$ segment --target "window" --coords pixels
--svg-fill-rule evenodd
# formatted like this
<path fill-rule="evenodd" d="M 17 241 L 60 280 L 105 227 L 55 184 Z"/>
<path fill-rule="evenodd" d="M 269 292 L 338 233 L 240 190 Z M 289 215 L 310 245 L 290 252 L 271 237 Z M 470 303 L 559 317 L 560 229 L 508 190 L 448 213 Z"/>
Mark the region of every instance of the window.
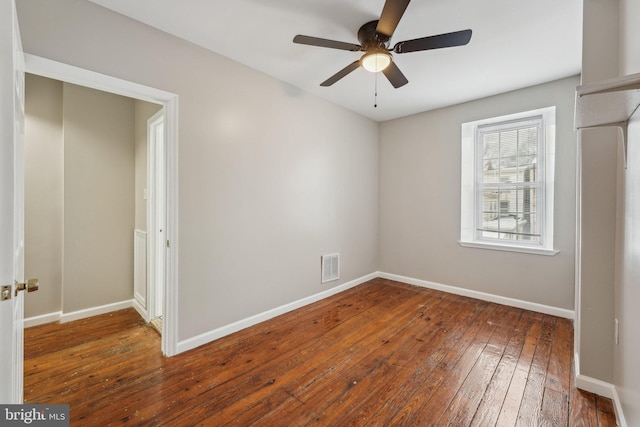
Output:
<path fill-rule="evenodd" d="M 555 107 L 541 109 L 462 124 L 461 245 L 551 255 L 557 253 L 553 248 L 553 199 L 555 144 Z"/>

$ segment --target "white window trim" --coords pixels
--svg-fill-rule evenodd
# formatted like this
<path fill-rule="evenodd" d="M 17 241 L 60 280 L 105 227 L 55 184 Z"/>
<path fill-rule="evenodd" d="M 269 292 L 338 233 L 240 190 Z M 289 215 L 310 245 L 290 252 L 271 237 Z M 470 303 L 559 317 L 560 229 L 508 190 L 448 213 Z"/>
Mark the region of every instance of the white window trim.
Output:
<path fill-rule="evenodd" d="M 526 253 L 531 254 L 552 256 L 559 252 L 553 248 L 553 232 L 555 157 L 555 134 L 556 120 L 555 107 L 548 107 L 539 109 L 465 123 L 462 124 L 461 145 L 461 227 L 459 245 L 467 247 Z M 545 182 L 544 209 L 542 221 L 543 233 L 543 242 L 539 245 L 526 245 L 508 242 L 489 242 L 476 239 L 475 226 L 476 217 L 475 213 L 476 201 L 475 185 L 476 171 L 475 151 L 476 147 L 476 132 L 478 127 L 502 122 L 527 119 L 536 116 L 542 116 L 544 124 L 544 152 Z"/>

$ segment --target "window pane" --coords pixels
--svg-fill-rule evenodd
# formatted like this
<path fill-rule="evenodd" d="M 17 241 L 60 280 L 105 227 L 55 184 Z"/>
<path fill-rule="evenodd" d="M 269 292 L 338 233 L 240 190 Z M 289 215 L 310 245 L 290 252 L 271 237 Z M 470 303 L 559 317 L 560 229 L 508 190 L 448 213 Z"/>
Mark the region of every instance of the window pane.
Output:
<path fill-rule="evenodd" d="M 500 151 L 501 165 L 504 167 L 512 167 L 515 165 L 517 157 L 518 137 L 518 130 L 509 130 L 500 132 Z"/>
<path fill-rule="evenodd" d="M 536 174 L 530 172 L 537 167 L 538 135 L 538 127 L 535 126 L 518 130 L 518 174 L 520 182 L 531 182 L 536 180 Z"/>
<path fill-rule="evenodd" d="M 491 161 L 488 161 L 488 165 L 486 162 L 485 164 L 485 168 L 483 171 L 482 179 L 483 183 L 488 184 L 492 184 L 499 183 L 500 181 L 500 173 L 499 169 L 489 169 L 490 166 L 491 168 Z"/>
<path fill-rule="evenodd" d="M 494 132 L 492 133 L 487 133 L 483 134 L 482 138 L 483 148 L 483 158 L 488 159 L 499 158 L 499 132 Z"/>
<path fill-rule="evenodd" d="M 489 190 L 484 190 L 482 198 L 482 213 L 483 221 L 491 221 L 497 219 L 499 215 L 499 194 L 497 191 Z"/>
<path fill-rule="evenodd" d="M 535 182 L 537 179 L 536 169 L 537 167 L 537 156 L 533 155 L 529 155 L 525 156 L 519 156 L 519 163 L 517 172 L 518 182 Z"/>
<path fill-rule="evenodd" d="M 510 211 L 515 205 L 515 200 L 512 196 L 513 191 L 505 190 L 500 190 L 500 202 L 499 200 L 500 207 L 500 217 L 506 217 L 510 215 Z"/>
<path fill-rule="evenodd" d="M 526 220 L 512 216 L 503 217 L 499 216 L 494 219 L 483 221 L 482 227 L 478 231 L 478 238 L 485 238 L 501 240 L 514 240 L 530 242 L 540 242 L 540 234 L 538 229 L 536 220 L 537 216 L 533 214 L 529 216 L 530 220 Z"/>
<path fill-rule="evenodd" d="M 483 155 L 482 159 L 484 175 L 484 182 L 499 182 L 499 133 L 490 133 L 482 135 L 482 151 Z"/>
<path fill-rule="evenodd" d="M 540 242 L 540 231 L 537 219 L 538 219 L 538 215 L 535 213 L 530 213 L 523 217 L 522 224 L 522 233 L 521 240 L 536 242 Z"/>
<path fill-rule="evenodd" d="M 533 242 L 540 242 L 540 231 L 537 219 L 537 190 L 536 186 L 519 184 L 521 185 L 499 185 L 495 188 L 484 189 L 482 193 L 482 217 L 477 231 L 479 238 L 483 238 L 503 240 L 513 240 Z"/>
<path fill-rule="evenodd" d="M 533 155 L 537 155 L 538 137 L 538 127 L 530 127 L 528 128 L 521 129 L 517 132 L 519 133 L 518 142 L 518 152 L 520 156 Z"/>

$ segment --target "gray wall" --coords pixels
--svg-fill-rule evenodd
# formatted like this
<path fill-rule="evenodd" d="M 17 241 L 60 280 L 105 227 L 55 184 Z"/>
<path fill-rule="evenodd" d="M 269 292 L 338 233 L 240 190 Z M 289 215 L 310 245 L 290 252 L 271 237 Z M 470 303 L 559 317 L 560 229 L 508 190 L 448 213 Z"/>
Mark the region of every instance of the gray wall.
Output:
<path fill-rule="evenodd" d="M 617 183 L 618 149 L 615 129 L 590 129 L 582 132 L 581 141 L 581 256 L 578 261 L 581 272 L 580 289 L 581 298 L 580 307 L 580 374 L 608 382 L 613 382 L 613 328 L 616 228 Z"/>
<path fill-rule="evenodd" d="M 24 144 L 25 170 L 25 278 L 39 278 L 41 286 L 38 292 L 25 294 L 25 318 L 62 311 L 63 249 L 63 196 L 64 192 L 63 125 L 62 109 L 63 95 L 63 86 L 61 82 L 27 74 L 25 84 L 25 140 Z"/>
<path fill-rule="evenodd" d="M 581 219 L 580 234 L 581 256 L 578 261 L 581 272 L 579 285 L 580 305 L 579 351 L 580 359 L 580 374 L 607 382 L 613 382 L 613 348 L 615 257 L 617 172 L 618 162 L 618 130 L 613 128 L 583 130 L 578 134 L 581 151 L 581 174 L 580 178 L 581 194 Z M 617 1 L 586 0 L 584 5 L 582 85 L 618 76 L 618 12 Z"/>
<path fill-rule="evenodd" d="M 242 65 L 84 1 L 18 1 L 18 13 L 25 52 L 171 92 L 179 95 L 179 214 L 178 340 L 183 340 L 377 271 L 378 262 L 378 124 L 310 95 Z M 320 255 L 333 252 L 341 252 L 341 281 L 320 285 Z"/>
<path fill-rule="evenodd" d="M 382 123 L 380 142 L 380 271 L 572 310 L 574 299 L 575 180 L 575 153 L 576 135 L 573 129 L 574 92 L 579 78 L 573 77 L 484 99 Z M 561 252 L 554 256 L 535 255 L 462 247 L 457 242 L 460 237 L 460 203 L 461 123 L 544 107 L 557 105 L 555 228 L 554 247 Z"/>
<path fill-rule="evenodd" d="M 614 350 L 614 380 L 624 411 L 628 426 L 640 425 L 640 365 L 638 361 L 640 349 L 640 311 L 637 306 L 640 301 L 640 127 L 640 116 L 637 111 L 629 126 L 628 168 L 623 171 L 622 209 L 619 216 L 621 222 L 619 246 L 621 255 L 618 261 L 617 277 L 618 281 L 615 294 L 615 316 L 620 320 L 620 341 Z M 640 15 L 640 3 L 635 0 L 620 0 L 620 67 L 619 71 L 621 75 L 640 73 L 640 29 L 637 20 Z"/>
<path fill-rule="evenodd" d="M 614 349 L 614 383 L 617 387 L 622 404 L 628 426 L 640 425 L 640 368 L 638 361 L 640 350 L 640 313 L 638 307 L 640 296 L 640 225 L 640 113 L 636 112 L 629 126 L 629 136 L 628 167 L 624 172 L 624 203 L 621 217 L 622 223 L 619 243 L 622 253 L 619 260 L 618 283 L 615 296 L 616 303 L 615 316 L 620 320 L 620 329 L 619 344 Z"/>
<path fill-rule="evenodd" d="M 638 26 L 638 18 L 640 15 L 640 3 L 635 0 L 619 0 L 619 25 L 620 27 L 618 40 L 619 44 L 619 71 L 621 75 L 625 75 L 634 74 L 640 72 L 640 56 L 638 53 L 638 45 L 640 38 L 640 26 Z"/>
<path fill-rule="evenodd" d="M 640 188 L 640 117 L 637 111 L 629 123 L 627 169 L 624 166 L 619 132 L 615 129 L 592 130 L 582 131 L 580 141 L 583 152 L 582 167 L 582 183 L 588 182 L 588 188 L 582 188 L 583 199 L 603 197 L 597 208 L 587 201 L 582 206 L 582 214 L 593 217 L 589 223 L 582 222 L 582 250 L 595 255 L 588 260 L 583 257 L 582 266 L 590 269 L 586 279 L 583 271 L 580 334 L 581 343 L 580 354 L 581 373 L 601 380 L 614 382 L 628 426 L 640 425 L 640 366 L 637 361 L 640 353 L 640 312 L 637 305 L 640 300 L 640 264 L 639 260 Z M 634 0 L 605 1 L 589 0 L 584 2 L 583 83 L 590 83 L 640 72 L 640 28 L 636 25 L 640 10 L 640 4 Z M 613 338 L 614 318 L 620 321 L 619 344 L 615 344 Z M 615 252 L 611 250 L 611 230 L 615 231 Z M 611 192 L 614 187 L 617 191 L 613 202 Z"/>

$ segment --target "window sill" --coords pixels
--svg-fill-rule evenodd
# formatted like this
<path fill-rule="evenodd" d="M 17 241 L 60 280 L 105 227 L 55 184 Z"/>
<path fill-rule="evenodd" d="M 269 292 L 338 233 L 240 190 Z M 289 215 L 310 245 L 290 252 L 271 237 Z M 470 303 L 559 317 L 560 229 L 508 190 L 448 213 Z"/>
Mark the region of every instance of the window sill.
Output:
<path fill-rule="evenodd" d="M 461 246 L 473 248 L 494 250 L 503 251 L 514 252 L 538 255 L 553 256 L 560 252 L 559 251 L 551 249 L 536 248 L 530 247 L 507 245 L 503 245 L 480 242 L 458 241 Z"/>

